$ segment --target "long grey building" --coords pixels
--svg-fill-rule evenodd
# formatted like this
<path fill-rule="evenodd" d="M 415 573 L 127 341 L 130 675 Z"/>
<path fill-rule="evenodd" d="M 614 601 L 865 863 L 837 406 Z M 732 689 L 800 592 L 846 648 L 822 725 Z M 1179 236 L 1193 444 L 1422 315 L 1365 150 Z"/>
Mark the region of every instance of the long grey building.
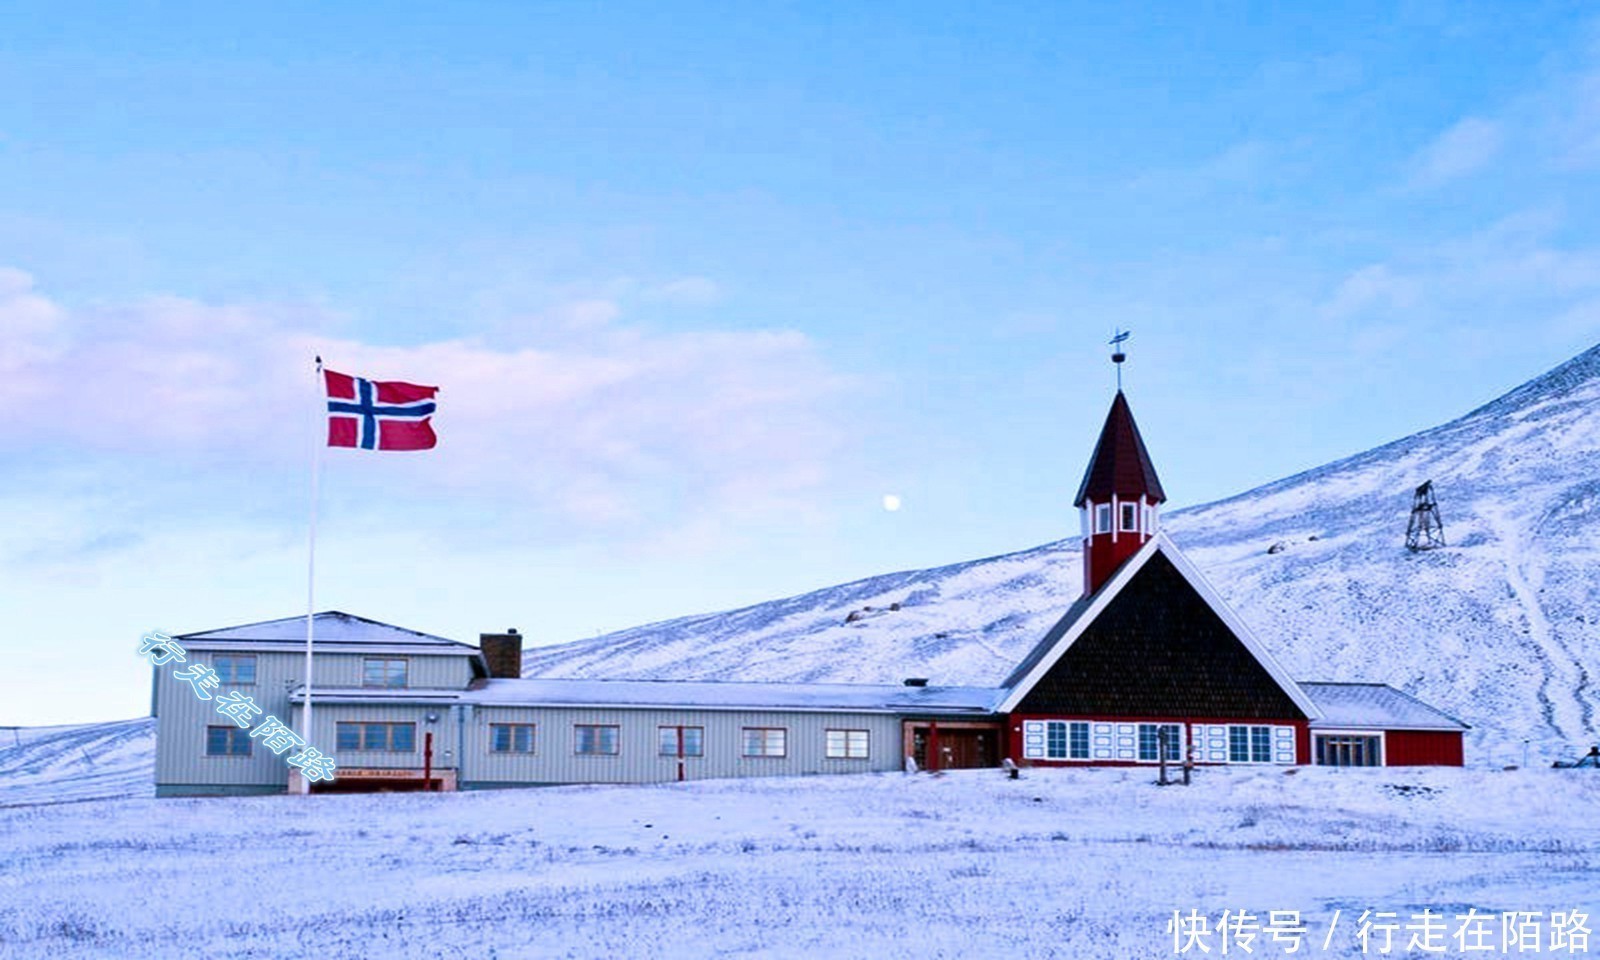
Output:
<path fill-rule="evenodd" d="M 997 689 L 923 686 L 520 679 L 521 637 L 514 632 L 481 635 L 481 648 L 338 612 L 315 616 L 311 745 L 337 762 L 337 779 L 314 786 L 319 790 L 471 789 L 575 783 L 633 783 L 696 779 L 900 770 L 908 756 L 951 766 L 998 765 L 1001 729 L 992 716 Z M 274 716 L 299 732 L 305 692 L 305 618 L 296 617 L 178 636 L 189 663 L 201 662 L 215 671 L 220 684 L 202 692 L 174 663 L 155 667 L 152 710 L 158 721 L 156 785 L 159 796 L 278 793 L 295 786 L 299 773 L 263 739 L 219 711 L 247 696 L 262 713 L 252 718 L 254 731 Z"/>

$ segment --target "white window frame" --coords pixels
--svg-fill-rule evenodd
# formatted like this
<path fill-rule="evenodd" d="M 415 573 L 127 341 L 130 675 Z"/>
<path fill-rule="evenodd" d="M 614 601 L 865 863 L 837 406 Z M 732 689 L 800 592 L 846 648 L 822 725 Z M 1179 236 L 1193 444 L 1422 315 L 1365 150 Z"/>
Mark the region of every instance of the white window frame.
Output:
<path fill-rule="evenodd" d="M 236 759 L 248 759 L 252 757 L 254 740 L 248 736 L 249 731 L 234 724 L 207 725 L 203 746 L 204 754 L 207 758 Z M 213 730 L 225 731 L 222 741 L 225 749 L 219 752 L 211 751 Z M 242 736 L 246 749 L 242 753 L 233 751 L 231 747 L 235 746 Z"/>
<path fill-rule="evenodd" d="M 1317 739 L 1324 736 L 1376 738 L 1378 749 L 1378 762 L 1375 766 L 1387 766 L 1388 752 L 1385 731 L 1368 729 L 1311 729 L 1311 755 L 1307 761 L 1313 765 L 1322 766 L 1319 760 L 1320 755 Z"/>
<path fill-rule="evenodd" d="M 1039 741 L 1030 755 L 1025 742 L 1024 756 L 1034 759 L 1081 762 L 1089 761 L 1093 758 L 1092 739 L 1092 720 L 1049 720 L 1045 721 L 1032 721 L 1043 725 L 1037 728 Z M 1075 733 L 1081 735 L 1082 751 L 1075 750 Z"/>
<path fill-rule="evenodd" d="M 741 756 L 748 759 L 785 758 L 787 754 L 787 739 L 788 727 L 742 727 L 741 732 Z M 758 739 L 752 741 L 752 734 L 758 734 Z M 752 753 L 753 745 L 756 749 Z"/>
<path fill-rule="evenodd" d="M 1162 722 L 1158 723 L 1142 723 L 1138 725 L 1138 740 L 1137 747 L 1140 763 L 1159 763 L 1161 759 L 1159 736 L 1163 728 L 1173 731 L 1174 736 L 1169 743 L 1169 755 L 1166 761 L 1170 763 L 1181 762 L 1185 752 L 1184 727 L 1182 723 Z M 1155 738 L 1155 756 L 1147 758 L 1142 754 L 1145 741 L 1145 731 L 1153 729 Z"/>
<path fill-rule="evenodd" d="M 416 723 L 412 721 L 370 720 L 340 720 L 335 723 L 336 751 L 351 752 L 415 753 L 417 749 Z M 356 746 L 343 746 L 341 732 L 354 727 L 356 731 Z M 407 729 L 410 742 L 410 748 L 397 746 L 397 734 L 402 727 Z M 375 743 L 375 738 L 370 735 L 372 728 L 383 728 L 382 743 Z"/>
<path fill-rule="evenodd" d="M 829 759 L 861 760 L 870 759 L 870 732 L 864 729 L 830 728 L 825 731 L 825 756 Z"/>
<path fill-rule="evenodd" d="M 702 758 L 704 754 L 704 744 L 705 740 L 704 727 L 700 725 L 677 725 L 667 724 L 658 726 L 658 756 L 668 758 L 679 758 L 679 731 L 683 732 L 682 744 L 683 748 L 682 758 L 687 759 Z M 698 733 L 698 740 L 692 744 L 699 749 L 691 749 L 691 731 Z"/>
<path fill-rule="evenodd" d="M 489 724 L 489 752 L 499 754 L 532 755 L 537 754 L 537 723 L 494 722 Z M 509 728 L 507 746 L 503 749 L 499 747 L 496 732 L 497 728 Z M 517 744 L 519 730 L 527 730 L 526 737 L 527 749 L 519 749 Z"/>
<path fill-rule="evenodd" d="M 237 686 L 254 686 L 256 681 L 257 659 L 255 654 L 221 654 L 213 657 L 211 665 L 219 676 L 221 684 Z M 250 680 L 238 680 L 242 667 L 248 665 Z"/>
<path fill-rule="evenodd" d="M 596 757 L 614 757 L 620 755 L 620 724 L 573 724 L 573 752 L 575 756 Z M 579 731 L 585 729 L 599 731 L 591 745 L 599 749 L 583 750 L 583 738 Z M 610 750 L 602 749 L 607 745 L 605 731 L 610 731 Z"/>
<path fill-rule="evenodd" d="M 1139 510 L 1139 504 L 1135 502 L 1124 502 L 1119 505 L 1119 527 L 1121 532 L 1138 532 Z"/>
<path fill-rule="evenodd" d="M 1112 520 L 1112 506 L 1108 503 L 1094 505 L 1095 517 L 1094 533 L 1098 534 L 1113 533 Z"/>
<path fill-rule="evenodd" d="M 1245 764 L 1268 765 L 1275 763 L 1274 759 L 1276 736 L 1276 726 L 1269 724 L 1229 724 L 1228 729 L 1228 763 L 1233 764 Z M 1245 752 L 1248 759 L 1239 759 L 1234 754 L 1234 738 L 1236 730 L 1245 730 Z M 1258 757 L 1256 738 L 1256 731 L 1266 731 L 1266 757 L 1262 759 Z"/>
<path fill-rule="evenodd" d="M 404 657 L 363 657 L 361 687 L 369 689 L 404 689 L 409 687 L 409 660 Z M 369 668 L 370 664 L 382 664 L 382 683 L 369 683 Z M 399 683 L 390 683 L 390 664 L 400 664 Z"/>

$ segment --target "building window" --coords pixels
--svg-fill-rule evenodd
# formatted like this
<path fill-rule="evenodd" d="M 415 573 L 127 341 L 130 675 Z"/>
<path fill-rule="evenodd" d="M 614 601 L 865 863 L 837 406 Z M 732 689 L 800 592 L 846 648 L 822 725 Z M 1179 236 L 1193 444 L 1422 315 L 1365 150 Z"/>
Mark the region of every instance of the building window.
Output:
<path fill-rule="evenodd" d="M 1112 531 L 1112 513 L 1110 504 L 1101 504 L 1095 506 L 1095 533 L 1107 533 Z"/>
<path fill-rule="evenodd" d="M 1071 759 L 1076 760 L 1085 760 L 1090 758 L 1090 724 L 1085 721 L 1048 721 L 1045 725 L 1045 758 L 1055 760 Z"/>
<path fill-rule="evenodd" d="M 1069 725 L 1069 755 L 1071 759 L 1090 759 L 1090 726 L 1088 722 L 1073 722 Z"/>
<path fill-rule="evenodd" d="M 1065 759 L 1067 755 L 1067 724 L 1060 722 L 1047 722 L 1046 729 L 1045 758 L 1050 759 Z"/>
<path fill-rule="evenodd" d="M 1132 503 L 1124 503 L 1120 505 L 1121 519 L 1121 531 L 1137 531 L 1138 515 L 1138 504 Z"/>
<path fill-rule="evenodd" d="M 826 731 L 826 757 L 832 759 L 867 759 L 869 755 L 869 732 L 865 730 L 853 730 L 831 729 Z"/>
<path fill-rule="evenodd" d="M 491 740 L 490 751 L 504 753 L 525 753 L 530 754 L 535 752 L 535 724 L 490 724 Z"/>
<path fill-rule="evenodd" d="M 747 757 L 786 757 L 786 728 L 746 728 L 742 732 L 742 756 Z"/>
<path fill-rule="evenodd" d="M 1272 759 L 1271 728 L 1263 726 L 1251 727 L 1251 761 L 1257 763 L 1270 763 Z"/>
<path fill-rule="evenodd" d="M 370 687 L 402 688 L 407 686 L 408 665 L 406 659 L 390 658 L 365 658 L 363 669 L 363 686 Z"/>
<path fill-rule="evenodd" d="M 225 756 L 250 757 L 252 742 L 248 730 L 232 725 L 226 726 L 207 726 L 206 731 L 206 756 Z"/>
<path fill-rule="evenodd" d="M 697 726 L 659 726 L 658 731 L 659 755 L 670 757 L 702 757 L 704 753 L 704 728 Z"/>
<path fill-rule="evenodd" d="M 1143 506 L 1143 529 L 1146 534 L 1154 534 L 1154 511 L 1149 505 Z"/>
<path fill-rule="evenodd" d="M 227 655 L 214 657 L 212 666 L 218 675 L 222 684 L 243 685 L 251 685 L 255 684 L 256 660 L 255 655 Z"/>
<path fill-rule="evenodd" d="M 1140 724 L 1138 730 L 1138 753 L 1140 761 L 1157 761 L 1162 759 L 1162 734 L 1165 733 L 1165 759 L 1169 761 L 1177 761 L 1182 759 L 1182 739 L 1181 726 L 1177 724 Z"/>
<path fill-rule="evenodd" d="M 619 751 L 620 731 L 617 725 L 575 725 L 575 755 L 617 755 Z"/>
<path fill-rule="evenodd" d="M 415 748 L 415 724 L 391 722 L 337 722 L 336 727 L 337 750 L 348 751 L 412 752 Z"/>
<path fill-rule="evenodd" d="M 1272 759 L 1272 728 L 1267 726 L 1229 726 L 1229 761 L 1236 763 L 1270 763 Z"/>
<path fill-rule="evenodd" d="M 1320 765 L 1341 766 L 1382 766 L 1380 737 L 1376 735 L 1317 735 L 1316 740 L 1316 763 Z"/>

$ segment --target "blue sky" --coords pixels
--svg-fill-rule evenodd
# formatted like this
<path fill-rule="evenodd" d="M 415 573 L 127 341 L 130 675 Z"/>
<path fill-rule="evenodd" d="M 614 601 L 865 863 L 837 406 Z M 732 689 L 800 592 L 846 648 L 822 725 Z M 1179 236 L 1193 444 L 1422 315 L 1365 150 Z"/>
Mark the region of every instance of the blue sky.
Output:
<path fill-rule="evenodd" d="M 1134 329 L 1127 388 L 1175 508 L 1228 495 L 1448 419 L 1600 341 L 1600 23 L 1585 3 L 1158 6 L 1129 11 L 1088 4 L 418 5 L 23 5 L 0 20 L 0 503 L 0 602 L 14 631 L 0 723 L 66 722 L 138 715 L 147 707 L 147 673 L 132 652 L 142 630 L 190 631 L 303 611 L 312 353 L 349 372 L 441 384 L 440 449 L 420 456 L 329 456 L 323 485 L 318 604 L 464 639 L 514 624 L 539 643 L 770 598 L 873 573 L 970 559 L 1062 538 L 1077 529 L 1070 501 L 1114 387 L 1104 343 L 1116 325 Z"/>

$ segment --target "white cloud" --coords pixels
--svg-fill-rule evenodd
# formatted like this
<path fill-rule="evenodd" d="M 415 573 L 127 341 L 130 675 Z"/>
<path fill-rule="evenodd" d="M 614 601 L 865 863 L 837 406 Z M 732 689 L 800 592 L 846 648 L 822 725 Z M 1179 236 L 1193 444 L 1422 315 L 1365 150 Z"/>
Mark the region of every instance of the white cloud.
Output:
<path fill-rule="evenodd" d="M 1435 187 L 1471 174 L 1487 166 L 1499 153 L 1503 143 L 1503 132 L 1500 123 L 1476 117 L 1469 117 L 1461 120 L 1440 134 L 1413 158 L 1412 184 L 1422 187 Z"/>
<path fill-rule="evenodd" d="M 718 301 L 722 294 L 720 286 L 714 281 L 708 278 L 699 276 L 685 276 L 660 285 L 645 292 L 645 298 L 651 300 L 689 305 L 706 305 Z"/>
<path fill-rule="evenodd" d="M 403 379 L 441 385 L 438 451 L 385 459 L 412 484 L 450 496 L 482 497 L 570 522 L 612 524 L 640 522 L 659 509 L 681 523 L 698 511 L 774 509 L 824 478 L 846 432 L 833 407 L 846 383 L 827 367 L 810 339 L 785 330 L 655 333 L 616 324 L 620 312 L 610 301 L 580 301 L 562 312 L 572 325 L 553 345 L 494 346 L 468 338 L 394 347 L 318 335 L 319 316 L 284 319 L 268 309 L 160 297 L 117 307 L 69 311 L 36 292 L 24 274 L 0 271 L 0 402 L 8 411 L 0 435 L 17 465 L 44 448 L 85 457 L 158 457 L 174 469 L 246 473 L 254 466 L 303 463 L 316 403 L 311 357 L 320 353 L 332 368 L 382 379 Z"/>

